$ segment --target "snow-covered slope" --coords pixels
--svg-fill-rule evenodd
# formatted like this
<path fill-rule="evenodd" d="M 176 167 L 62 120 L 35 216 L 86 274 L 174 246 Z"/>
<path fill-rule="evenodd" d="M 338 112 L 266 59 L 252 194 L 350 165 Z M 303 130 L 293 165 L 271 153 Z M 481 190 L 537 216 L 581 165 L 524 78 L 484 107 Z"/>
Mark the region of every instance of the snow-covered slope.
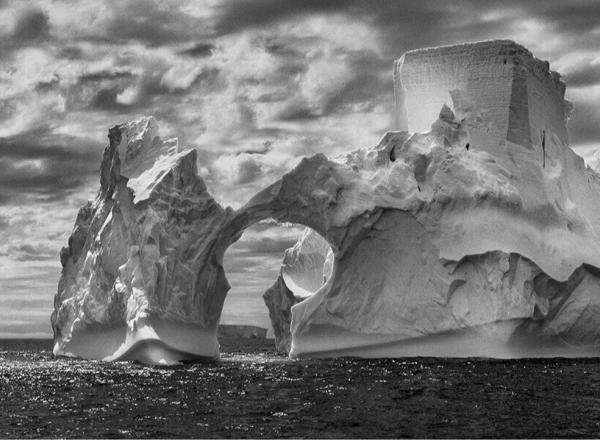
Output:
<path fill-rule="evenodd" d="M 449 105 L 441 104 L 428 130 L 387 132 L 378 145 L 330 159 L 321 154 L 302 160 L 295 169 L 259 193 L 237 211 L 221 208 L 208 194 L 196 172 L 194 151 L 177 151 L 173 142 L 158 140 L 152 119 L 112 128 L 102 167 L 101 189 L 97 200 L 81 209 L 69 245 L 62 254 L 63 270 L 53 316 L 55 353 L 107 359 L 135 359 L 151 362 L 172 362 L 186 357 L 217 356 L 216 327 L 228 286 L 222 267 L 223 252 L 252 224 L 266 218 L 305 225 L 312 230 L 286 254 L 279 280 L 266 295 L 274 327 L 281 329 L 280 346 L 291 338 L 291 356 L 397 356 L 420 355 L 467 356 L 597 355 L 600 351 L 600 178 L 565 144 L 563 86 L 558 76 L 521 48 L 507 58 L 512 80 L 499 76 L 500 88 L 493 89 L 497 62 L 485 77 L 485 63 L 455 63 L 453 53 L 446 50 L 426 52 L 429 72 L 437 70 L 434 52 L 453 67 L 425 77 L 424 88 L 448 86 Z M 396 71 L 406 89 L 405 114 L 420 111 L 412 99 L 420 93 L 415 77 L 402 72 L 411 65 L 408 55 Z M 510 47 L 507 42 L 489 42 L 468 48 L 473 60 L 488 60 L 487 51 Z M 486 88 L 492 88 L 497 109 L 477 94 L 483 89 L 468 73 L 477 64 Z M 533 103 L 530 86 L 538 81 L 543 87 L 542 105 Z M 533 134 L 543 125 L 543 136 L 536 140 Z M 291 307 L 290 336 L 285 333 Z M 518 70 L 525 80 L 514 80 Z"/>

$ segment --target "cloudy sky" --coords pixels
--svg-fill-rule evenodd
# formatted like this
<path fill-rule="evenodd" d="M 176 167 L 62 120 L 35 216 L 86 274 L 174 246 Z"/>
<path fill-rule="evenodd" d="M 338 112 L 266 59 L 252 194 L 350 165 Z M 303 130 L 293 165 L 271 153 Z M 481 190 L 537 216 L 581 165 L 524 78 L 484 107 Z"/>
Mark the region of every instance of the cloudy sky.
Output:
<path fill-rule="evenodd" d="M 98 169 L 108 127 L 146 114 L 157 117 L 163 137 L 178 136 L 183 145 L 199 149 L 199 169 L 212 193 L 222 203 L 238 206 L 253 193 L 295 165 L 301 156 L 318 152 L 334 154 L 373 144 L 391 127 L 393 102 L 392 61 L 407 50 L 419 47 L 507 37 L 527 46 L 537 57 L 549 60 L 552 68 L 562 73 L 568 85 L 568 97 L 576 107 L 570 123 L 570 144 L 584 156 L 600 145 L 600 1 L 558 0 L 361 1 L 315 0 L 98 1 L 22 1 L 0 0 L 0 337 L 50 335 L 49 316 L 60 270 L 58 252 L 68 239 L 78 207 L 94 195 L 98 185 Z M 227 254 L 226 265 L 233 290 L 225 318 L 258 322 L 254 312 L 261 309 L 259 296 L 275 279 L 283 250 L 293 242 L 298 229 L 262 224 L 251 230 Z"/>

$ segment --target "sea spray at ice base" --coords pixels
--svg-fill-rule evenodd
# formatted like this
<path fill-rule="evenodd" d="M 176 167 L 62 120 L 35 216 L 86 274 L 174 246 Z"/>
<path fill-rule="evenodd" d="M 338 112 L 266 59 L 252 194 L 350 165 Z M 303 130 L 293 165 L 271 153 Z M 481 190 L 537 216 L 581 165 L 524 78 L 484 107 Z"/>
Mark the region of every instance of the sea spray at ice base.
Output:
<path fill-rule="evenodd" d="M 330 246 L 333 258 L 323 255 L 324 271 L 313 268 L 308 279 L 283 267 L 278 291 L 288 299 L 279 301 L 277 288 L 268 298 L 279 341 L 286 337 L 286 308 L 272 305 L 291 305 L 290 294 L 301 297 L 310 276 L 328 279 L 316 293 L 291 308 L 291 356 L 479 356 L 598 355 L 600 298 L 598 228 L 600 224 L 600 179 L 567 145 L 565 122 L 568 110 L 561 78 L 521 46 L 505 40 L 409 52 L 394 66 L 399 127 L 413 131 L 422 130 L 423 118 L 440 113 L 428 132 L 389 132 L 376 147 L 353 151 L 340 157 L 313 156 L 254 197 L 241 209 L 222 208 L 208 193 L 196 170 L 196 155 L 158 137 L 155 120 L 146 119 L 112 128 L 103 161 L 101 189 L 96 200 L 81 209 L 69 245 L 62 253 L 63 270 L 52 319 L 55 336 L 55 354 L 107 359 L 128 359 L 169 363 L 188 358 L 218 356 L 216 328 L 228 286 L 222 266 L 224 250 L 251 224 L 266 218 L 303 224 L 319 234 Z"/>

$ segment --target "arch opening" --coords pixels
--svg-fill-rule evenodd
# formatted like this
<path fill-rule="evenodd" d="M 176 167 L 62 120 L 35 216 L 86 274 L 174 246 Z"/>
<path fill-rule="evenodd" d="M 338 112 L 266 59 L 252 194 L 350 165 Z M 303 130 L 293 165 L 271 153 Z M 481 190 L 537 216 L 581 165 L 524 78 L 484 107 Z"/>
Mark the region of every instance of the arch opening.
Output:
<path fill-rule="evenodd" d="M 231 341 L 236 338 L 275 338 L 275 347 L 278 351 L 288 353 L 291 341 L 290 327 L 292 306 L 310 297 L 323 286 L 330 273 L 333 259 L 331 247 L 321 235 L 311 228 L 295 223 L 282 223 L 269 218 L 260 221 L 243 230 L 239 239 L 226 249 L 223 259 L 223 269 L 231 287 L 225 298 L 220 320 L 218 336 L 221 341 Z"/>

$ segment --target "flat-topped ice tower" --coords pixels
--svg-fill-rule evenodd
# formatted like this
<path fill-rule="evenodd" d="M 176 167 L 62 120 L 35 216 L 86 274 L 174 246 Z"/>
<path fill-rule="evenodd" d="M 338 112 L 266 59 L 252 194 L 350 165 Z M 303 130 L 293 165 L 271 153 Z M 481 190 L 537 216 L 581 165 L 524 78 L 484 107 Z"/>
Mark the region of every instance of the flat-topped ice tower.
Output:
<path fill-rule="evenodd" d="M 396 101 L 396 129 L 414 132 L 424 132 L 430 129 L 431 122 L 436 119 L 443 104 L 452 107 L 451 91 L 458 89 L 466 93 L 482 114 L 487 123 L 486 133 L 492 136 L 492 147 L 505 141 L 513 142 L 527 147 L 541 143 L 544 131 L 550 131 L 559 137 L 563 144 L 567 144 L 566 121 L 570 105 L 564 100 L 565 86 L 559 74 L 549 69 L 549 63 L 536 58 L 524 47 L 510 40 L 497 40 L 414 50 L 406 53 L 394 63 L 394 85 Z M 477 136 L 476 130 L 471 134 Z"/>

